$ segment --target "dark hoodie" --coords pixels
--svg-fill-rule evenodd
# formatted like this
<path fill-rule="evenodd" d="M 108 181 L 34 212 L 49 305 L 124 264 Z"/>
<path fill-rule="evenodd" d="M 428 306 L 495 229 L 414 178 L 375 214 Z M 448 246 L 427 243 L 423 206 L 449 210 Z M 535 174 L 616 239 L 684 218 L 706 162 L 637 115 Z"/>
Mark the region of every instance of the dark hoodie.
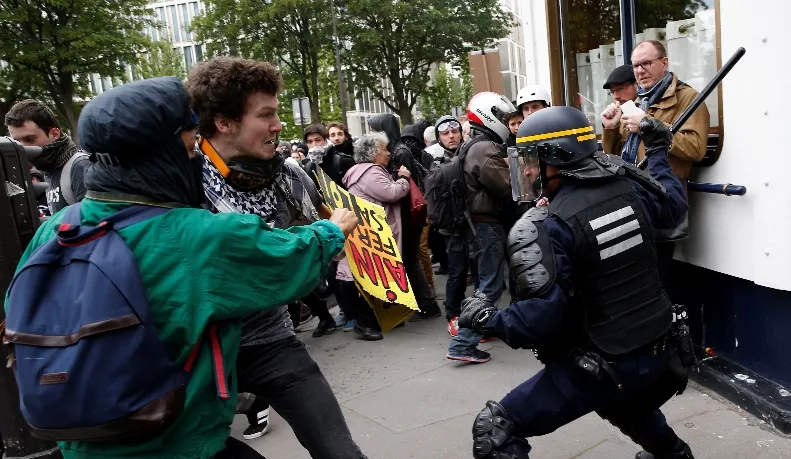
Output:
<path fill-rule="evenodd" d="M 82 110 L 79 121 L 79 135 L 82 145 L 87 152 L 97 154 L 94 162 L 85 172 L 85 184 L 89 192 L 97 192 L 141 196 L 154 201 L 175 203 L 185 206 L 200 207 L 204 199 L 200 163 L 189 158 L 184 144 L 178 132 L 192 123 L 186 90 L 177 77 L 161 77 L 126 84 L 93 98 Z"/>
<path fill-rule="evenodd" d="M 399 131 L 400 126 L 396 117 L 392 114 L 380 114 L 372 117 L 367 121 L 371 129 L 376 132 L 384 132 L 387 136 L 389 141 L 388 146 L 388 151 L 393 152 L 400 138 Z"/>

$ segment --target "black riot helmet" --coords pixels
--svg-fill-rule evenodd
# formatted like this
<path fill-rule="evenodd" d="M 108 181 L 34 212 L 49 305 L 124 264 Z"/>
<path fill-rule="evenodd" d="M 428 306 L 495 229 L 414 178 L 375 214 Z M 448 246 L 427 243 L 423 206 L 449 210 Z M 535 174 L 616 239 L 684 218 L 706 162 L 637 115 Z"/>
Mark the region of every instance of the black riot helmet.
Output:
<path fill-rule="evenodd" d="M 585 115 L 576 108 L 565 106 L 558 106 L 547 108 L 534 113 L 523 122 L 517 131 L 516 148 L 509 148 L 509 161 L 514 199 L 518 201 L 527 201 L 542 198 L 543 185 L 547 183 L 545 171 L 546 165 L 552 165 L 560 169 L 573 168 L 592 157 L 598 148 L 595 131 Z"/>

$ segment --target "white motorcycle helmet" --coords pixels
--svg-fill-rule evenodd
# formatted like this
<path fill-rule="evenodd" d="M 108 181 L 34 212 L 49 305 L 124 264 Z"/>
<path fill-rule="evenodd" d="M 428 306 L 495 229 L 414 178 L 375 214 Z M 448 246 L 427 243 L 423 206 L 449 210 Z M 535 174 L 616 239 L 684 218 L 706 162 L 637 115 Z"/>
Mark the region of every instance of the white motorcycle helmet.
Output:
<path fill-rule="evenodd" d="M 502 144 L 508 139 L 510 132 L 505 117 L 517 111 L 512 102 L 502 95 L 492 92 L 483 92 L 475 95 L 469 102 L 467 113 L 472 128 L 484 131 L 497 137 Z"/>
<path fill-rule="evenodd" d="M 521 111 L 524 104 L 535 101 L 543 101 L 547 107 L 551 106 L 551 101 L 549 93 L 542 87 L 537 85 L 531 85 L 523 88 L 518 92 L 516 102 L 516 107 Z"/>

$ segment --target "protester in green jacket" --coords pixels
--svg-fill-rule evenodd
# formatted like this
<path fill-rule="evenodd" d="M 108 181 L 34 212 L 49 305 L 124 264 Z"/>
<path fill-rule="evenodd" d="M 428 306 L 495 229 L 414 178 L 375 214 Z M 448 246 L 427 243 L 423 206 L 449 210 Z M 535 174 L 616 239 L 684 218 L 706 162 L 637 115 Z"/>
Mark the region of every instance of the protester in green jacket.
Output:
<path fill-rule="evenodd" d="M 352 212 L 334 213 L 332 219 L 286 230 L 273 229 L 256 215 L 215 214 L 199 209 L 203 194 L 199 163 L 196 168 L 181 137 L 183 131 L 195 128 L 184 87 L 178 79 L 167 77 L 130 83 L 101 94 L 86 105 L 79 119 L 79 136 L 85 150 L 95 154 L 84 178 L 88 192 L 82 203 L 82 222 L 91 225 L 133 203 L 172 208 L 167 213 L 118 231 L 137 261 L 158 333 L 174 362 L 182 365 L 208 325 L 222 320 L 220 335 L 227 380 L 232 384 L 230 399 L 218 398 L 208 346 L 202 346 L 187 389 L 184 411 L 168 431 L 148 441 L 129 443 L 60 442 L 64 458 L 94 459 L 115 457 L 176 459 L 261 457 L 252 449 L 228 437 L 236 406 L 235 363 L 240 341 L 241 321 L 236 319 L 301 298 L 313 290 L 325 274 L 331 259 L 342 250 L 345 237 L 358 223 Z M 52 238 L 64 212 L 57 213 L 39 229 L 25 253 L 19 266 L 39 247 Z"/>

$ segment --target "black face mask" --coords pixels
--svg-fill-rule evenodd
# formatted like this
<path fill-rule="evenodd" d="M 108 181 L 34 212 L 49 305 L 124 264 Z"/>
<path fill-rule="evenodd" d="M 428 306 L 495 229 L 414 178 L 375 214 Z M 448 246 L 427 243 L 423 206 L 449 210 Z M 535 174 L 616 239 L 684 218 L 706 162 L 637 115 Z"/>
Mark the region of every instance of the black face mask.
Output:
<path fill-rule="evenodd" d="M 225 178 L 233 187 L 241 191 L 251 191 L 263 188 L 271 184 L 274 178 L 281 169 L 285 161 L 282 155 L 277 154 L 272 158 L 267 160 L 244 158 L 236 158 L 230 161 L 227 165 L 229 172 Z"/>

